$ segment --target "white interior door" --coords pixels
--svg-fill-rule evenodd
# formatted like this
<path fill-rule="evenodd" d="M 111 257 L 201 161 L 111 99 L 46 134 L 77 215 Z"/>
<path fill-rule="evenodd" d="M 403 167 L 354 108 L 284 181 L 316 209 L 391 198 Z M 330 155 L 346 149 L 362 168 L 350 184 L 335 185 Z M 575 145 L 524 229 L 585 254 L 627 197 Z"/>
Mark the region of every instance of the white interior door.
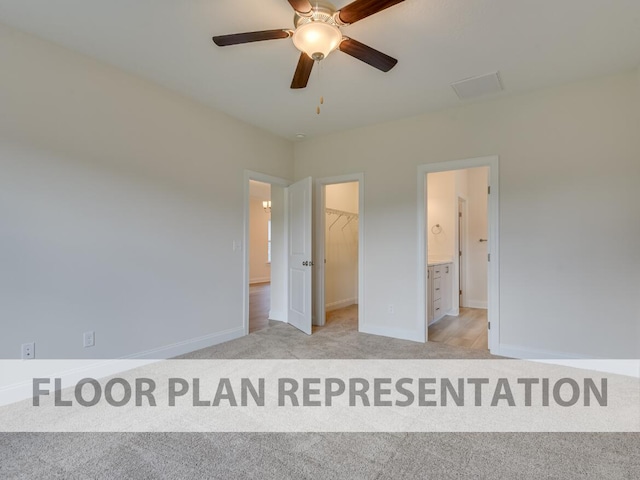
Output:
<path fill-rule="evenodd" d="M 288 282 L 289 286 L 288 303 L 288 322 L 307 334 L 311 334 L 312 330 L 312 225 L 312 179 L 309 177 L 287 187 L 288 211 L 288 231 L 289 235 L 288 248 Z"/>

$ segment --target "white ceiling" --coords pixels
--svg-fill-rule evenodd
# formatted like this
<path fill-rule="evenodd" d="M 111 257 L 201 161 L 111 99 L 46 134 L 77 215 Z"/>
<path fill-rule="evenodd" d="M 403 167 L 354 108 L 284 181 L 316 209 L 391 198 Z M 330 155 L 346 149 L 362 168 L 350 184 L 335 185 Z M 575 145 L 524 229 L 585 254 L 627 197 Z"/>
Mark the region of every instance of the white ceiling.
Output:
<path fill-rule="evenodd" d="M 385 74 L 340 52 L 334 52 L 313 72 L 307 89 L 295 91 L 289 88 L 299 54 L 289 39 L 220 48 L 211 42 L 212 35 L 292 27 L 293 11 L 285 0 L 0 0 L 0 21 L 83 53 L 151 80 L 243 120 L 293 140 L 298 132 L 313 136 L 414 115 L 461 103 L 449 84 L 454 81 L 499 70 L 507 94 L 529 90 L 630 69 L 640 64 L 640 0 L 409 0 L 343 29 L 347 35 L 399 59 L 397 67 Z M 321 116 L 314 113 L 321 94 L 326 99 Z M 337 8 L 351 2 L 335 0 Z"/>

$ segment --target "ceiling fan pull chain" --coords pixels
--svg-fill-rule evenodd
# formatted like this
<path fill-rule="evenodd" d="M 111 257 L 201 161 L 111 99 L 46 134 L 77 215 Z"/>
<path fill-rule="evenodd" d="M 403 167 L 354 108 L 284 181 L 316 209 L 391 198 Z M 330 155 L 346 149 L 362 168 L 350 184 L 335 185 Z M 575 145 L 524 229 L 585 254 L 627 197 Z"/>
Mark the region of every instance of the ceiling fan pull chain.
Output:
<path fill-rule="evenodd" d="M 317 74 L 317 83 L 320 91 L 322 91 L 322 77 L 321 72 L 323 69 L 323 62 L 319 61 L 318 62 Z M 324 99 L 323 95 L 320 95 L 320 99 L 319 104 L 316 109 L 317 116 L 321 113 L 321 110 L 320 105 L 324 105 Z"/>

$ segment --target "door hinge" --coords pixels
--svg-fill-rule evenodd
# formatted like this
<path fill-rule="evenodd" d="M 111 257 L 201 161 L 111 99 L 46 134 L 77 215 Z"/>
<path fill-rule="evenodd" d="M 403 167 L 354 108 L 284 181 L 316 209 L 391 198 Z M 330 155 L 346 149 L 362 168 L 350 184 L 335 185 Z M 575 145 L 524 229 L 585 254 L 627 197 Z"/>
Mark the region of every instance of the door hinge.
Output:
<path fill-rule="evenodd" d="M 490 196 L 491 192 L 491 188 L 492 187 L 488 186 L 488 193 Z"/>
<path fill-rule="evenodd" d="M 488 330 L 492 329 L 491 328 L 491 322 L 488 322 Z"/>
<path fill-rule="evenodd" d="M 462 290 L 459 290 L 459 295 L 462 295 Z"/>
<path fill-rule="evenodd" d="M 459 212 L 459 218 L 462 218 L 462 212 Z"/>
<path fill-rule="evenodd" d="M 459 256 L 462 256 L 462 251 L 459 251 Z"/>
<path fill-rule="evenodd" d="M 491 254 L 488 254 L 488 260 L 490 263 L 491 259 Z"/>

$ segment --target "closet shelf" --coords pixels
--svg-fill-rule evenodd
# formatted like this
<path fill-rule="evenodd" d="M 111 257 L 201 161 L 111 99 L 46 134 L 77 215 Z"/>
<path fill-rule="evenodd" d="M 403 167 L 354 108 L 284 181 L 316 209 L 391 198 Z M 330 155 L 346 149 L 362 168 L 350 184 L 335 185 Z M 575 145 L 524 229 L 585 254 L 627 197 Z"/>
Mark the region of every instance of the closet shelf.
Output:
<path fill-rule="evenodd" d="M 333 215 L 337 216 L 337 217 L 330 226 L 329 231 L 342 217 L 347 218 L 347 223 L 343 226 L 343 230 L 351 221 L 358 219 L 359 215 L 356 213 L 339 210 L 336 209 L 326 208 L 325 211 L 329 216 Z"/>
<path fill-rule="evenodd" d="M 356 213 L 339 210 L 330 208 L 326 208 L 325 211 L 329 214 L 353 217 L 358 218 L 358 214 Z"/>

